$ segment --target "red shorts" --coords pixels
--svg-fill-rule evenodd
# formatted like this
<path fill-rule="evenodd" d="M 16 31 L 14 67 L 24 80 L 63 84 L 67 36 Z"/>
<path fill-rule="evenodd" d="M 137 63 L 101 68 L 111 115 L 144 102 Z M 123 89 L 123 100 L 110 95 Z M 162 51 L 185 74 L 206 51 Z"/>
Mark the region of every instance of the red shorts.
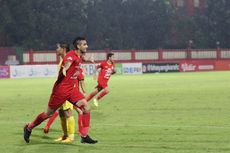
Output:
<path fill-rule="evenodd" d="M 85 98 L 84 95 L 78 90 L 74 89 L 68 94 L 64 93 L 62 94 L 59 92 L 53 92 L 50 97 L 50 99 L 48 105 L 50 108 L 55 110 L 57 109 L 64 104 L 66 100 L 67 100 L 73 104 L 74 105 L 80 100 L 84 99 Z"/>
<path fill-rule="evenodd" d="M 103 89 L 107 87 L 108 87 L 108 83 L 107 85 L 108 80 L 98 80 L 98 84 L 95 88 L 99 89 Z"/>

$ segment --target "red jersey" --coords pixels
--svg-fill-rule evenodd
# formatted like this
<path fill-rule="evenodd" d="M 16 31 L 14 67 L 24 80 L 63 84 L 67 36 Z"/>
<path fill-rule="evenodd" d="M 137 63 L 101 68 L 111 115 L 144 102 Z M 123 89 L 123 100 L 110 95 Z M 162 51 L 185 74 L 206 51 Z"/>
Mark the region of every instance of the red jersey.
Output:
<path fill-rule="evenodd" d="M 78 81 L 84 80 L 84 73 L 82 68 L 80 68 L 80 73 L 78 77 Z"/>
<path fill-rule="evenodd" d="M 100 72 L 98 76 L 98 80 L 104 80 L 108 81 L 111 76 L 113 73 L 115 68 L 113 64 L 109 64 L 107 61 L 103 61 L 105 62 L 102 62 L 97 65 L 97 69 L 100 68 L 101 68 Z"/>
<path fill-rule="evenodd" d="M 81 72 L 80 71 L 80 67 L 82 60 L 75 52 L 75 50 L 72 50 L 68 52 L 64 58 L 62 64 L 62 66 L 59 72 L 58 78 L 54 85 L 54 91 L 55 89 L 62 90 L 59 92 L 68 92 L 72 91 L 73 88 L 77 85 L 78 85 L 78 76 L 79 76 Z M 72 63 L 67 72 L 65 77 L 62 72 L 65 61 L 66 63 L 67 61 Z"/>

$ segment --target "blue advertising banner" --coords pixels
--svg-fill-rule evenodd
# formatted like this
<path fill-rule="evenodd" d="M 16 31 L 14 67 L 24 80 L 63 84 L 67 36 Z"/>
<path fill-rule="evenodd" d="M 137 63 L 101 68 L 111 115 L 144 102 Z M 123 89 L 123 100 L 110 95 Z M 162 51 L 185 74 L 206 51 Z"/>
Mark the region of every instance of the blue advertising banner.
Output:
<path fill-rule="evenodd" d="M 142 74 L 142 63 L 123 63 L 122 66 L 122 70 L 123 68 L 122 73 L 125 74 Z"/>

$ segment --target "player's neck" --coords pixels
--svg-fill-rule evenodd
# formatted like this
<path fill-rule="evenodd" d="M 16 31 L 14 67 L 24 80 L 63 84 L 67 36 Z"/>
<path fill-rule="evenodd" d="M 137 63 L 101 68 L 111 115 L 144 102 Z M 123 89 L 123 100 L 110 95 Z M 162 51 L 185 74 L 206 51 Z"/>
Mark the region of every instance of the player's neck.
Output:
<path fill-rule="evenodd" d="M 110 65 L 114 64 L 113 63 L 112 61 L 108 60 L 107 59 L 107 63 Z"/>
<path fill-rule="evenodd" d="M 63 59 L 66 54 L 62 54 L 61 56 L 60 54 L 60 58 Z"/>
<path fill-rule="evenodd" d="M 75 54 L 79 57 L 81 56 L 81 54 L 80 50 L 75 50 Z"/>

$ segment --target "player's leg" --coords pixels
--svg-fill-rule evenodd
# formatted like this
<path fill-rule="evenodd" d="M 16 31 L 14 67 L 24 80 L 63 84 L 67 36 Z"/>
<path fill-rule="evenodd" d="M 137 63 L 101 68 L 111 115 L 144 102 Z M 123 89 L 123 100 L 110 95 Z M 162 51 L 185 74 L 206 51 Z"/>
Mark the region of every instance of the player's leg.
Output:
<path fill-rule="evenodd" d="M 50 127 L 58 115 L 58 111 L 55 111 L 54 113 L 49 119 L 45 127 L 44 128 L 44 133 L 48 133 L 50 128 Z"/>
<path fill-rule="evenodd" d="M 86 98 L 87 101 L 89 102 L 94 96 L 98 94 L 98 92 L 100 92 L 100 90 L 98 90 L 98 87 L 97 89 L 90 93 Z"/>
<path fill-rule="evenodd" d="M 51 116 L 56 110 L 49 107 L 48 108 L 46 112 L 44 112 L 40 113 L 34 120 L 34 121 L 28 124 L 24 127 L 24 139 L 28 144 L 30 140 L 29 139 L 33 128 L 39 125 L 45 120 Z"/>
<path fill-rule="evenodd" d="M 100 82 L 99 81 L 97 87 L 96 85 L 96 90 L 89 95 L 86 100 L 89 101 L 90 100 L 97 94 L 102 90 L 103 90 L 103 87 L 102 87 Z M 98 106 L 98 102 L 96 98 L 94 98 L 93 102 L 96 107 Z"/>
<path fill-rule="evenodd" d="M 101 91 L 98 96 L 94 99 L 94 104 L 97 108 L 99 104 L 98 103 L 99 100 L 107 94 L 108 94 L 110 90 L 109 89 L 107 85 L 107 82 L 103 82 L 105 83 L 101 83 L 100 85 L 102 93 Z"/>
<path fill-rule="evenodd" d="M 97 143 L 97 140 L 94 140 L 90 138 L 88 134 L 90 122 L 90 106 L 89 104 L 82 93 L 78 90 L 74 90 L 71 94 L 69 101 L 75 106 L 76 106 L 75 109 L 77 112 L 76 107 L 77 107 L 81 109 L 83 111 L 82 122 L 81 120 L 82 126 L 83 128 L 79 130 L 81 137 L 81 143 L 87 143 L 92 144 Z"/>
<path fill-rule="evenodd" d="M 82 124 L 83 120 L 83 112 L 80 108 L 76 107 L 75 108 L 75 109 L 78 113 L 78 133 L 80 136 L 80 132 L 83 127 L 83 122 Z"/>
<path fill-rule="evenodd" d="M 86 136 L 88 133 L 87 128 L 85 128 L 84 121 L 83 123 L 84 117 L 84 112 L 83 110 L 85 106 L 87 112 L 88 112 L 89 114 L 90 110 L 89 104 L 88 106 L 86 99 L 84 102 L 84 98 L 83 100 L 78 101 L 78 103 L 75 103 L 74 109 L 78 112 L 78 129 L 79 127 L 78 131 L 80 136 Z"/>
<path fill-rule="evenodd" d="M 61 126 L 62 127 L 63 135 L 56 139 L 54 140 L 56 141 L 60 141 L 64 140 L 68 137 L 67 128 L 67 124 L 64 111 L 63 108 L 64 103 L 60 108 L 59 110 L 59 114 Z"/>
<path fill-rule="evenodd" d="M 102 91 L 96 98 L 97 101 L 101 99 L 103 97 L 110 92 L 110 90 L 108 86 L 103 89 L 105 90 L 102 90 Z"/>
<path fill-rule="evenodd" d="M 82 120 L 80 124 L 82 125 L 82 128 L 80 129 L 79 130 L 81 137 L 81 143 L 85 143 L 94 144 L 98 142 L 99 141 L 91 139 L 89 135 L 88 136 L 89 131 L 90 121 L 90 107 L 86 100 L 87 99 L 83 99 L 79 100 L 76 104 L 76 105 L 78 108 L 82 108 L 81 110 L 83 111 Z"/>
<path fill-rule="evenodd" d="M 75 126 L 75 121 L 72 110 L 74 109 L 70 108 L 66 110 L 64 110 L 64 114 L 66 119 L 67 131 L 67 135 L 68 135 L 67 139 L 66 139 L 61 142 L 72 142 L 74 140 Z"/>
<path fill-rule="evenodd" d="M 36 117 L 34 121 L 28 124 L 24 127 L 24 139 L 28 144 L 30 140 L 29 139 L 33 128 L 37 126 L 42 123 L 42 122 L 48 118 L 63 104 L 66 100 L 66 98 L 61 96 L 62 95 L 58 95 L 54 93 L 52 93 L 50 97 L 49 104 L 48 102 L 48 107 L 46 112 L 43 112 Z"/>
<path fill-rule="evenodd" d="M 49 107 L 48 107 L 46 112 L 43 112 L 36 117 L 34 121 L 29 124 L 28 125 L 28 129 L 31 130 L 35 127 L 39 125 L 45 120 L 51 116 L 55 111 L 55 110 Z"/>

